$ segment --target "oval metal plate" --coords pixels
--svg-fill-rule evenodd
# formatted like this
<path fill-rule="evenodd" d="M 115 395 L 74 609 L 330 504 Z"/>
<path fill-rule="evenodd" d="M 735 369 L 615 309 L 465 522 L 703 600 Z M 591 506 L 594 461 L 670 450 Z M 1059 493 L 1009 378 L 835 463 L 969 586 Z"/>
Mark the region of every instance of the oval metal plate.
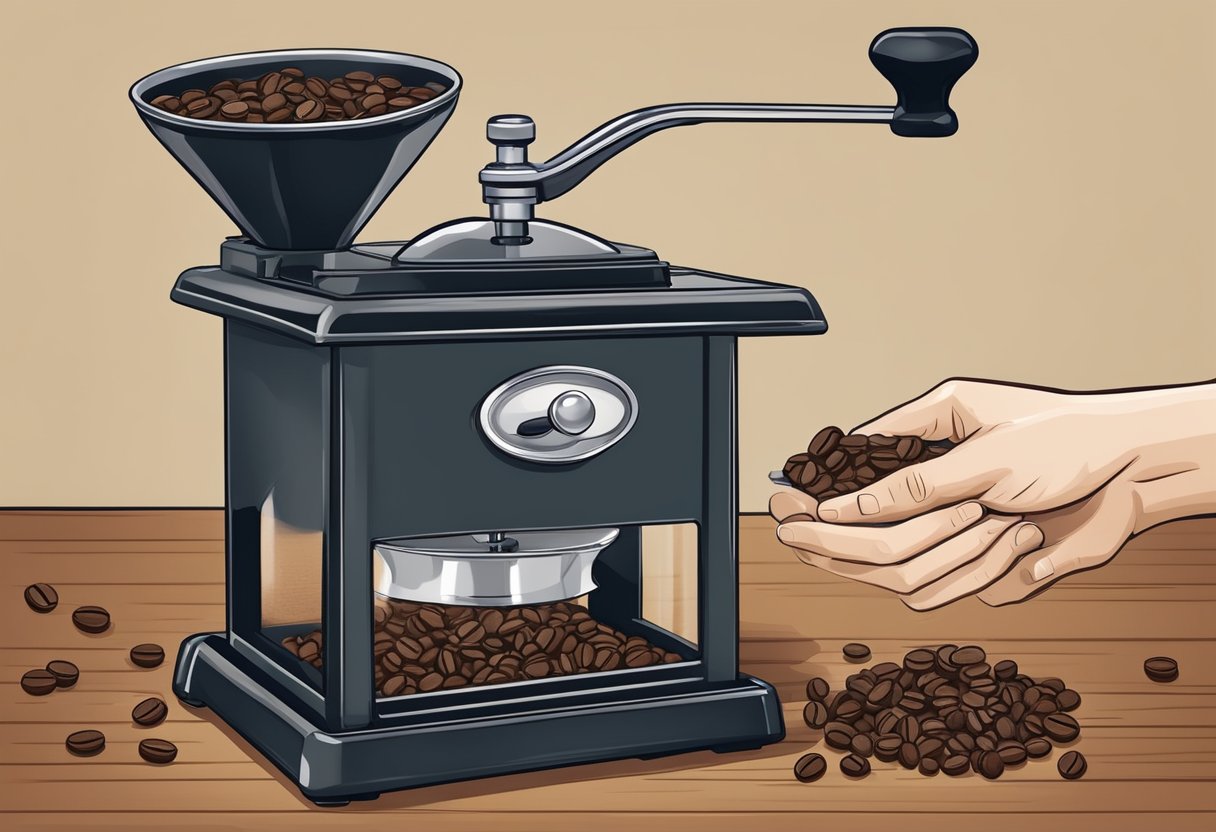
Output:
<path fill-rule="evenodd" d="M 533 369 L 506 381 L 487 396 L 480 408 L 480 426 L 487 438 L 502 451 L 518 458 L 540 463 L 561 464 L 587 459 L 602 452 L 625 436 L 636 421 L 638 406 L 636 396 L 626 383 L 612 374 L 593 368 L 569 365 L 555 365 Z M 587 430 L 573 437 L 554 430 L 541 436 L 520 436 L 517 431 L 520 425 L 529 420 L 547 416 L 550 404 L 561 394 L 577 390 L 590 398 L 595 408 L 595 418 Z"/>

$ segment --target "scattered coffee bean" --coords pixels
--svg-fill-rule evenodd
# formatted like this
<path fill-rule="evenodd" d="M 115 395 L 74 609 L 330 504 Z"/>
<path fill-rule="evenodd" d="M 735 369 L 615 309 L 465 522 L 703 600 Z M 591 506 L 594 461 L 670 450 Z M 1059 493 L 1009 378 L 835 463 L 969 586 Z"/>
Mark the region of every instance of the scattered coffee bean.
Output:
<path fill-rule="evenodd" d="M 164 661 L 165 655 L 163 647 L 153 643 L 144 643 L 131 648 L 129 656 L 133 664 L 143 668 L 153 668 L 158 666 Z"/>
<path fill-rule="evenodd" d="M 807 783 L 819 780 L 827 770 L 827 763 L 824 757 L 817 753 L 808 753 L 800 758 L 795 764 L 794 769 L 795 776 L 800 782 Z"/>
<path fill-rule="evenodd" d="M 45 614 L 51 612 L 57 607 L 59 599 L 54 587 L 46 583 L 35 583 L 25 588 L 24 597 L 28 606 L 36 612 Z"/>
<path fill-rule="evenodd" d="M 158 108 L 180 116 L 217 121 L 253 123 L 308 123 L 366 118 L 415 107 L 446 91 L 445 84 L 431 81 L 418 86 L 410 86 L 391 76 L 372 77 L 368 72 L 356 71 L 334 78 L 306 77 L 298 68 L 288 67 L 281 70 L 269 72 L 256 79 L 228 79 L 219 81 L 207 90 L 191 89 L 176 95 L 161 94 L 148 102 Z"/>
<path fill-rule="evenodd" d="M 1157 682 L 1174 682 L 1179 676 L 1179 666 L 1175 659 L 1163 656 L 1146 659 L 1144 663 L 1144 671 L 1148 678 Z"/>
<path fill-rule="evenodd" d="M 102 607 L 89 605 L 77 608 L 72 615 L 73 624 L 81 631 L 94 634 L 105 632 L 111 625 L 110 613 Z"/>
<path fill-rule="evenodd" d="M 840 770 L 847 776 L 854 778 L 860 778 L 869 774 L 871 770 L 871 766 L 869 762 L 866 758 L 850 753 L 841 759 L 840 764 Z"/>
<path fill-rule="evenodd" d="M 1070 750 L 1060 757 L 1057 765 L 1058 771 L 1064 779 L 1073 780 L 1083 777 L 1087 770 L 1087 762 L 1085 757 L 1079 752 L 1074 750 Z"/>
<path fill-rule="evenodd" d="M 820 500 L 825 500 L 863 488 L 899 469 L 940 455 L 954 446 L 947 442 L 927 443 L 917 437 L 890 437 L 879 435 L 846 434 L 837 426 L 822 428 L 811 440 L 805 452 L 790 456 L 782 470 L 792 485 Z"/>
<path fill-rule="evenodd" d="M 1050 754 L 1053 743 L 1069 743 L 1081 733 L 1076 719 L 1064 712 L 1080 705 L 1080 696 L 1057 677 L 1036 680 L 1018 671 L 1016 663 L 1008 659 L 989 664 L 985 651 L 977 645 L 949 645 L 909 650 L 902 663 L 882 662 L 848 675 L 844 688 L 827 707 L 824 738 L 827 745 L 863 759 L 871 756 L 932 777 L 940 771 L 955 777 L 972 770 L 989 779 L 1000 778 L 1006 769 Z M 803 712 L 809 722 L 822 722 L 821 700 L 812 698 Z M 827 684 L 808 686 L 808 696 L 826 693 Z"/>
<path fill-rule="evenodd" d="M 860 643 L 846 643 L 842 650 L 844 657 L 850 661 L 857 662 L 868 660 L 871 656 L 871 650 L 867 645 Z"/>
<path fill-rule="evenodd" d="M 157 764 L 169 764 L 176 758 L 178 750 L 174 744 L 168 741 L 160 739 L 147 739 L 140 741 L 138 747 L 138 753 L 146 762 Z"/>
<path fill-rule="evenodd" d="M 28 694 L 35 696 L 41 696 L 48 695 L 56 689 L 57 685 L 56 678 L 48 669 L 34 669 L 26 672 L 22 677 L 20 683 L 22 689 Z"/>
<path fill-rule="evenodd" d="M 804 720 L 809 727 L 816 729 L 820 729 L 824 727 L 828 721 L 828 708 L 822 701 L 816 700 L 810 700 L 804 708 L 803 713 Z"/>
<path fill-rule="evenodd" d="M 71 688 L 77 683 L 79 676 L 79 668 L 74 664 L 64 660 L 53 660 L 46 665 L 46 669 L 54 677 L 57 687 L 62 688 Z"/>
<path fill-rule="evenodd" d="M 131 715 L 134 722 L 140 726 L 149 727 L 157 725 L 164 721 L 167 716 L 168 711 L 166 703 L 159 698 L 151 697 L 140 702 L 133 709 Z"/>
<path fill-rule="evenodd" d="M 100 753 L 105 748 L 105 736 L 98 730 L 82 730 L 70 734 L 66 739 L 65 744 L 69 752 L 77 756 L 93 756 Z"/>
<path fill-rule="evenodd" d="M 826 680 L 816 677 L 809 680 L 806 687 L 807 698 L 811 700 L 825 701 L 830 693 L 830 687 Z"/>

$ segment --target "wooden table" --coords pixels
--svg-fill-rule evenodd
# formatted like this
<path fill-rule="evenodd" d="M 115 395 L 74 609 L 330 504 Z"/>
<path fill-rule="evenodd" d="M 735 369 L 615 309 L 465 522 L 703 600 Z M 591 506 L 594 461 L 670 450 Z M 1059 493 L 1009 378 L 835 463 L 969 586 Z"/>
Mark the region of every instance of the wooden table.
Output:
<path fill-rule="evenodd" d="M 721 756 L 709 752 L 584 766 L 388 794 L 377 801 L 336 809 L 313 808 L 274 768 L 205 711 L 190 711 L 171 698 L 169 665 L 146 671 L 130 665 L 126 651 L 135 643 L 154 640 L 171 649 L 186 635 L 223 626 L 222 516 L 215 510 L 155 511 L 16 511 L 0 513 L 0 567 L 5 601 L 0 605 L 3 692 L 0 699 L 0 824 L 6 829 L 260 829 L 724 830 L 1001 829 L 1216 829 L 1216 519 L 1186 521 L 1159 528 L 1132 542 L 1111 566 L 1073 577 L 1029 604 L 994 610 L 971 599 L 931 613 L 913 613 L 882 591 L 838 579 L 796 562 L 775 540 L 769 518 L 741 517 L 742 669 L 775 683 L 785 704 L 788 740 L 757 751 Z M 800 718 L 805 679 L 822 674 L 837 688 L 852 668 L 842 661 L 840 646 L 851 639 L 869 643 L 877 661 L 897 658 L 913 646 L 966 639 L 980 642 L 994 657 L 1014 656 L 1029 675 L 1062 677 L 1082 694 L 1080 748 L 1090 761 L 1083 781 L 1061 781 L 1052 759 L 1029 763 L 992 783 L 976 776 L 924 778 L 882 762 L 864 781 L 846 781 L 834 765 L 838 758 Z M 17 684 L 22 673 L 53 658 L 70 659 L 82 669 L 77 688 L 35 699 Z M 113 630 L 97 637 L 78 633 L 69 620 L 73 607 L 100 603 L 114 614 Z M 108 748 L 95 759 L 71 758 L 62 745 L 67 733 L 90 726 L 105 731 Z M 177 763 L 157 768 L 139 761 L 134 746 L 149 734 L 173 740 L 181 748 Z M 170 718 L 161 728 L 137 729 L 128 718 L 132 705 L 153 694 L 170 702 Z M 793 762 L 811 747 L 824 751 L 833 764 L 823 781 L 803 786 L 790 775 Z M 53 583 L 62 597 L 59 609 L 47 616 L 34 615 L 21 600 L 22 588 L 35 580 Z M 1179 659 L 1183 676 L 1169 686 L 1149 682 L 1140 668 L 1144 657 L 1165 653 Z"/>

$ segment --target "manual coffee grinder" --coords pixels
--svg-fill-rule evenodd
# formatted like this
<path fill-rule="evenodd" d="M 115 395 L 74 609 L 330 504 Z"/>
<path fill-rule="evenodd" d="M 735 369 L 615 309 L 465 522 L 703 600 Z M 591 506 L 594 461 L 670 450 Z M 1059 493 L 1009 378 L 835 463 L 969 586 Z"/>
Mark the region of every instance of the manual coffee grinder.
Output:
<path fill-rule="evenodd" d="M 658 130 L 710 121 L 887 123 L 898 136 L 945 137 L 957 130 L 947 95 L 978 54 L 965 31 L 945 29 L 892 29 L 873 40 L 870 59 L 897 89 L 897 106 L 682 103 L 635 111 L 607 123 L 543 164 L 528 161 L 536 125 L 527 115 L 495 115 L 486 128 L 497 157 L 479 173 L 489 216 L 446 222 L 409 241 L 355 244 L 351 240 L 444 126 L 461 92 L 462 77 L 446 64 L 405 54 L 346 50 L 265 51 L 187 63 L 151 74 L 132 86 L 130 97 L 150 130 L 243 231 L 221 245 L 220 265 L 187 269 L 175 283 L 172 300 L 224 318 L 227 630 L 187 638 L 177 660 L 173 690 L 187 704 L 210 707 L 319 803 L 334 805 L 405 787 L 606 759 L 753 748 L 782 739 L 784 727 L 774 688 L 738 671 L 736 338 L 751 335 L 814 335 L 827 330 L 819 305 L 805 290 L 667 264 L 647 248 L 613 242 L 536 216 L 536 205 L 561 197 L 612 156 Z M 360 120 L 306 124 L 238 124 L 191 120 L 152 107 L 150 99 L 230 78 L 252 79 L 289 64 L 323 78 L 361 69 L 447 90 L 416 108 Z"/>

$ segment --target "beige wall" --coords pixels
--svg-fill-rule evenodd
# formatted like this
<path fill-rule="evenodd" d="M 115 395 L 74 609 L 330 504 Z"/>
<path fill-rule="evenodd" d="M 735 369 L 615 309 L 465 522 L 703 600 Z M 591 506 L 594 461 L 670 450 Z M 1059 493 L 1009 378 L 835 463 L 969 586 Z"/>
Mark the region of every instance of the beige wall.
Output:
<path fill-rule="evenodd" d="M 707 126 L 664 133 L 630 150 L 542 213 L 612 238 L 652 246 L 672 262 L 805 285 L 821 299 L 833 327 L 825 338 L 747 340 L 740 349 L 742 508 L 762 510 L 768 493 L 764 476 L 824 423 L 853 424 L 956 373 L 1082 387 L 1178 382 L 1216 375 L 1216 306 L 1211 241 L 1216 222 L 1216 72 L 1211 56 L 1216 4 L 1207 0 L 1122 2 L 777 2 L 447 3 L 44 2 L 0 5 L 0 60 L 6 80 L 0 135 L 3 349 L 0 359 L 0 505 L 215 505 L 222 502 L 220 322 L 167 300 L 174 276 L 186 266 L 211 262 L 232 225 L 142 127 L 125 97 L 129 83 L 152 69 L 208 55 L 290 46 L 357 46 L 415 52 L 451 62 L 466 78 L 465 94 L 445 133 L 365 231 L 364 238 L 407 236 L 442 219 L 481 212 L 475 172 L 490 156 L 481 125 L 494 112 L 527 112 L 540 122 L 536 154 L 549 154 L 614 114 L 653 103 L 692 100 L 888 103 L 893 94 L 865 57 L 870 37 L 889 25 L 946 24 L 967 27 L 981 44 L 981 60 L 955 91 L 962 132 L 947 141 L 901 141 L 882 128 L 849 125 Z"/>

